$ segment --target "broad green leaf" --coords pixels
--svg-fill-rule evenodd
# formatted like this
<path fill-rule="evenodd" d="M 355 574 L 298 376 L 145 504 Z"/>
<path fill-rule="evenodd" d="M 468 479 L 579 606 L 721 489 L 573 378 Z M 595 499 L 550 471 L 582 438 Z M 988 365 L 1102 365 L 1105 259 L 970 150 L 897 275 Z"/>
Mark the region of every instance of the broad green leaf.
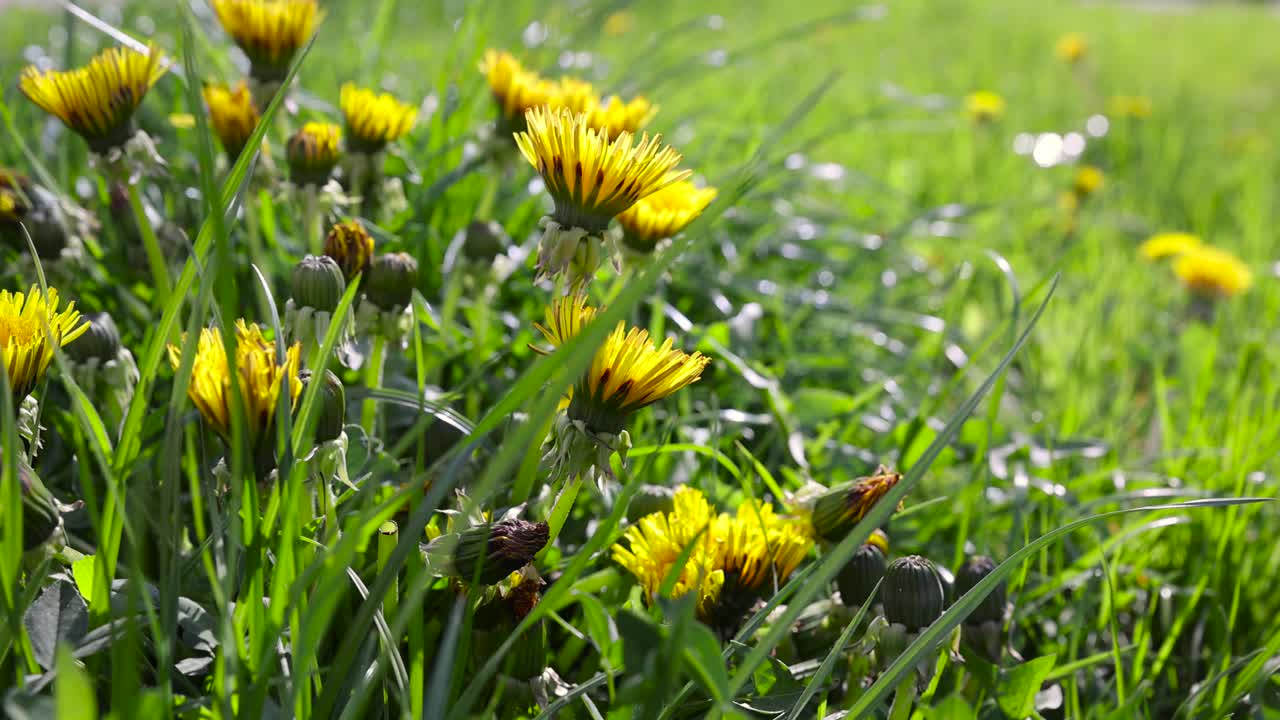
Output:
<path fill-rule="evenodd" d="M 1027 661 L 1016 666 L 1002 671 L 998 683 L 999 692 L 997 699 L 1001 710 L 1010 718 L 1025 718 L 1031 716 L 1035 709 L 1035 698 L 1042 684 L 1054 667 L 1056 655 L 1051 654 Z"/>

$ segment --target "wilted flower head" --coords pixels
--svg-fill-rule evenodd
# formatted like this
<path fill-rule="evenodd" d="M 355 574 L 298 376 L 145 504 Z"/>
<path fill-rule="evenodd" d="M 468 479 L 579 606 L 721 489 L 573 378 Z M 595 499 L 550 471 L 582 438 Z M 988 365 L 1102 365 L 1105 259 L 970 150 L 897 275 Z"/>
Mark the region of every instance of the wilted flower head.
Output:
<path fill-rule="evenodd" d="M 280 82 L 286 77 L 289 65 L 297 51 L 308 42 L 324 15 L 314 0 L 212 0 L 212 5 L 223 27 L 252 62 L 251 73 L 256 80 L 264 82 Z"/>
<path fill-rule="evenodd" d="M 1061 36 L 1056 43 L 1055 50 L 1057 57 L 1066 62 L 1073 64 L 1080 61 L 1088 54 L 1088 43 L 1085 37 L 1077 32 L 1070 32 Z"/>
<path fill-rule="evenodd" d="M 65 346 L 80 337 L 88 328 L 82 321 L 73 301 L 64 310 L 58 311 L 59 297 L 56 289 L 49 287 L 47 295 L 34 285 L 26 294 L 0 290 L 0 347 L 15 405 L 29 395 L 44 377 L 54 357 L 55 348 Z"/>
<path fill-rule="evenodd" d="M 204 99 L 209 109 L 210 123 L 213 129 L 229 158 L 233 161 L 240 155 L 253 133 L 260 119 L 260 115 L 247 84 L 242 81 L 233 88 L 221 85 L 206 85 L 203 90 Z"/>
<path fill-rule="evenodd" d="M 1006 107 L 1006 103 L 1003 97 L 992 91 L 982 90 L 968 94 L 965 99 L 965 110 L 971 121 L 977 124 L 988 124 L 999 120 L 1003 117 Z"/>
<path fill-rule="evenodd" d="M 1179 255 L 1201 247 L 1203 243 L 1199 237 L 1193 234 L 1182 232 L 1164 232 L 1152 236 L 1140 246 L 1139 251 L 1145 259 L 1153 261 Z"/>
<path fill-rule="evenodd" d="M 94 152 L 102 154 L 124 145 L 133 133 L 133 114 L 151 88 L 167 70 L 163 54 L 152 45 L 145 54 L 126 48 L 110 48 L 93 57 L 86 66 L 67 71 L 40 70 L 30 65 L 22 72 L 19 85 L 22 91 L 30 100 L 84 138 Z"/>
<path fill-rule="evenodd" d="M 510 133 L 525 129 L 525 112 L 532 108 L 558 101 L 560 90 L 556 84 L 523 67 L 519 61 L 508 52 L 490 49 L 485 52 L 480 68 L 486 79 L 497 104 L 500 116 L 499 133 Z"/>
<path fill-rule="evenodd" d="M 1203 246 L 1188 251 L 1178 256 L 1173 265 L 1174 272 L 1188 289 L 1197 295 L 1212 298 L 1226 298 L 1242 293 L 1252 285 L 1253 276 L 1247 265 L 1232 253 L 1213 247 Z"/>
<path fill-rule="evenodd" d="M 494 584 L 533 561 L 536 556 L 546 545 L 549 539 L 549 525 L 544 522 L 533 522 L 517 519 L 508 519 L 492 523 L 487 523 L 467 528 L 459 534 L 453 555 L 453 566 L 458 578 L 467 581 L 475 579 L 486 585 Z"/>
<path fill-rule="evenodd" d="M 349 220 L 332 226 L 326 238 L 324 250 L 327 256 L 334 259 L 342 270 L 346 280 L 350 281 L 368 268 L 374 254 L 375 240 L 359 220 Z"/>
<path fill-rule="evenodd" d="M 323 185 L 329 178 L 340 158 L 341 128 L 333 123 L 308 122 L 287 141 L 286 152 L 292 180 L 299 185 Z"/>
<path fill-rule="evenodd" d="M 1106 106 L 1108 114 L 1123 118 L 1144 119 L 1150 117 L 1153 111 L 1153 105 L 1151 99 L 1146 96 L 1112 96 L 1107 101 Z"/>
<path fill-rule="evenodd" d="M 278 408 L 282 386 L 286 386 L 291 408 L 302 388 L 299 372 L 301 345 L 296 343 L 288 348 L 283 359 L 278 358 L 276 344 L 267 339 L 258 325 L 239 320 L 236 324 L 235 371 L 239 384 L 246 432 L 252 443 L 258 443 L 271 428 Z M 204 328 L 199 337 L 187 394 L 208 424 L 223 438 L 230 439 L 232 426 L 232 372 L 220 328 Z M 181 347 L 170 344 L 168 348 L 170 362 L 176 369 L 181 363 Z"/>
<path fill-rule="evenodd" d="M 346 83 L 341 88 L 340 106 L 344 115 L 351 151 L 369 153 L 378 151 L 407 134 L 413 127 L 418 108 L 402 102 L 389 93 L 377 93 L 372 90 L 358 87 L 353 83 Z"/>
<path fill-rule="evenodd" d="M 838 541 L 856 525 L 878 501 L 901 480 L 902 474 L 891 472 L 882 465 L 875 474 L 832 487 L 814 500 L 811 513 L 812 524 L 815 535 L 831 541 Z"/>
<path fill-rule="evenodd" d="M 647 330 L 627 327 L 620 321 L 596 353 L 585 375 L 575 384 L 567 412 L 570 419 L 583 422 L 587 428 L 596 433 L 619 433 L 623 428 L 627 417 L 638 410 L 667 397 L 699 379 L 710 359 L 697 352 L 690 355 L 674 348 L 674 340 L 668 337 L 660 347 L 653 342 Z M 545 324 L 534 325 L 554 347 L 558 347 L 576 335 L 595 315 L 596 309 L 586 305 L 585 293 L 577 292 L 569 296 L 558 298 L 546 309 Z"/>
<path fill-rule="evenodd" d="M 637 201 L 632 207 L 616 216 L 623 231 L 623 243 L 627 248 L 640 253 L 651 253 L 661 241 L 675 236 L 696 219 L 717 195 L 716 188 L 699 188 L 688 180 L 681 180 Z"/>

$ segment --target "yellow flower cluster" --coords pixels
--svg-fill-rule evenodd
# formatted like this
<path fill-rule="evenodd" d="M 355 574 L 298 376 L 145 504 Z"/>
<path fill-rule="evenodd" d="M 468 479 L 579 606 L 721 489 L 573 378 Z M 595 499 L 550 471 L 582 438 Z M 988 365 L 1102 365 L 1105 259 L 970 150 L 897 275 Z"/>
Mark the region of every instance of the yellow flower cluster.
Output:
<path fill-rule="evenodd" d="M 1183 232 L 1164 232 L 1152 236 L 1139 247 L 1139 253 L 1147 260 L 1154 261 L 1173 258 L 1173 271 L 1190 293 L 1210 299 L 1225 298 L 1240 294 L 1251 287 L 1254 275 L 1245 263 L 1229 251 L 1206 245 L 1196 235 Z"/>
<path fill-rule="evenodd" d="M 636 578 L 650 600 L 656 599 L 663 584 L 687 549 L 691 548 L 686 561 L 676 576 L 671 595 L 675 598 L 695 592 L 699 615 L 705 619 L 714 615 L 725 591 L 753 599 L 772 585 L 781 585 L 807 556 L 813 544 L 802 523 L 778 516 L 769 503 L 750 500 L 741 503 L 734 515 L 723 513 L 716 515 L 707 499 L 699 490 L 685 486 L 676 490 L 671 511 L 649 514 L 631 526 L 612 550 L 613 559 Z M 733 604 L 740 605 L 744 597 L 735 597 Z"/>

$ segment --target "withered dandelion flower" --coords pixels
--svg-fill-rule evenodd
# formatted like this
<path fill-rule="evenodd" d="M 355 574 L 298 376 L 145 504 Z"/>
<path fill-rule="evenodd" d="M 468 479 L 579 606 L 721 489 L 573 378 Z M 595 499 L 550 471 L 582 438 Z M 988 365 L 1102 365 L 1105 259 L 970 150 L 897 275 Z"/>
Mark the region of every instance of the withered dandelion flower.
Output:
<path fill-rule="evenodd" d="M 880 499 L 885 495 L 901 480 L 902 476 L 881 466 L 875 474 L 832 487 L 814 500 L 811 510 L 811 521 L 814 535 L 830 541 L 838 541 L 855 526 Z"/>
<path fill-rule="evenodd" d="M 54 356 L 55 348 L 64 346 L 80 337 L 88 329 L 72 301 L 60 312 L 57 289 L 49 288 L 47 295 L 34 284 L 26 294 L 0 289 L 0 346 L 15 406 L 28 396 L 45 376 Z"/>
<path fill-rule="evenodd" d="M 349 220 L 332 226 L 326 238 L 324 250 L 325 254 L 334 260 L 342 270 L 345 279 L 349 282 L 369 267 L 374 254 L 375 240 L 359 220 Z"/>
<path fill-rule="evenodd" d="M 31 65 L 23 70 L 19 83 L 20 89 L 30 100 L 84 138 L 94 152 L 101 154 L 122 146 L 134 135 L 133 115 L 147 93 L 167 70 L 164 54 L 152 45 L 145 54 L 126 48 L 110 48 L 93 57 L 86 66 L 66 71 L 40 70 Z"/>

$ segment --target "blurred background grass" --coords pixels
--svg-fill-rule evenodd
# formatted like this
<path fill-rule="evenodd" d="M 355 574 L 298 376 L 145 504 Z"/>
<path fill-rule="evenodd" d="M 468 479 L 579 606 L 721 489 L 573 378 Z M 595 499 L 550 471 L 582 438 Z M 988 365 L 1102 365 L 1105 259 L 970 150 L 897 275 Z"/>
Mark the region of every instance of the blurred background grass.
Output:
<path fill-rule="evenodd" d="M 1216 4 L 1158 12 L 1121 5 L 1005 0 L 907 0 L 851 7 L 844 2 L 774 3 L 405 3 L 334 2 L 302 76 L 301 116 L 333 114 L 341 81 L 358 79 L 425 103 L 419 130 L 404 144 L 413 209 L 390 243 L 423 259 L 422 292 L 434 301 L 446 286 L 438 266 L 445 244 L 484 207 L 520 241 L 530 237 L 542 205 L 523 166 L 493 189 L 493 179 L 473 174 L 439 192 L 437 185 L 468 153 L 462 137 L 492 112 L 476 63 L 484 47 L 507 47 L 537 69 L 579 75 L 624 94 L 642 92 L 663 107 L 654 123 L 707 181 L 723 182 L 814 89 L 831 82 L 817 106 L 766 155 L 772 161 L 749 196 L 712 226 L 713 241 L 680 262 L 651 314 L 688 327 L 718 361 L 682 410 L 696 414 L 684 437 L 734 453 L 738 441 L 792 488 L 807 474 L 825 482 L 860 475 L 882 461 L 908 467 L 959 402 L 984 378 L 1055 272 L 1062 278 L 1049 310 L 992 403 L 966 424 L 959 442 L 940 459 L 892 530 L 895 552 L 923 552 L 947 565 L 974 550 L 1002 557 L 1036 535 L 1093 512 L 1175 495 L 1274 495 L 1280 445 L 1276 204 L 1280 129 L 1280 17 L 1266 7 Z M 1280 604 L 1266 579 L 1280 570 L 1275 510 L 1269 506 L 1104 525 L 1042 554 L 1014 582 L 1018 639 L 1027 656 L 1057 651 L 1060 664 L 1110 651 L 1109 622 L 1119 623 L 1123 653 L 1132 666 L 1121 677 L 1095 664 L 1061 677 L 1068 717 L 1096 703 L 1113 706 L 1116 687 L 1168 695 L 1147 711 L 1158 718 L 1191 688 L 1255 650 L 1280 650 Z M 27 61 L 81 62 L 106 42 L 100 33 L 58 12 L 7 8 L 0 36 L 0 73 L 15 126 L 66 189 L 97 210 L 105 203 L 86 176 L 83 147 L 21 97 L 12 81 Z M 501 396 L 505 382 L 527 364 L 528 325 L 541 314 L 541 294 L 515 288 L 485 334 L 445 327 L 431 375 L 472 418 Z M 1255 272 L 1255 288 L 1221 305 L 1212 324 L 1192 320 L 1185 293 L 1167 268 L 1140 260 L 1137 243 L 1159 230 L 1188 230 L 1243 257 Z M 170 112 L 192 112 L 172 77 L 146 101 L 142 123 L 157 136 L 177 178 L 195 184 L 192 133 L 170 126 Z M 97 8 L 108 21 L 173 49 L 177 14 L 165 2 Z M 1083 155 L 1045 168 L 1016 149 L 1044 132 L 1084 139 Z M 233 81 L 238 61 L 204 4 L 196 3 L 205 25 L 206 70 Z M 1009 108 L 997 124 L 974 128 L 963 114 L 963 96 L 980 88 L 1001 94 Z M 1058 206 L 1080 162 L 1102 168 L 1106 184 L 1073 214 Z M 1154 111 L 1145 120 L 1109 117 L 1105 135 L 1086 131 L 1116 95 L 1149 97 Z M 1073 67 L 1054 57 L 1055 41 L 1069 30 L 1085 35 L 1090 51 Z M 653 475 L 710 472 L 715 466 L 657 464 Z M 108 305 L 109 290 L 70 286 L 71 294 Z M 25 161 L 8 142 L 0 144 L 0 163 L 22 169 Z M 1154 660 L 1168 636 L 1177 642 L 1173 668 Z M 297 250 L 281 237 L 281 269 Z M 169 205 L 175 222 L 192 209 Z"/>

